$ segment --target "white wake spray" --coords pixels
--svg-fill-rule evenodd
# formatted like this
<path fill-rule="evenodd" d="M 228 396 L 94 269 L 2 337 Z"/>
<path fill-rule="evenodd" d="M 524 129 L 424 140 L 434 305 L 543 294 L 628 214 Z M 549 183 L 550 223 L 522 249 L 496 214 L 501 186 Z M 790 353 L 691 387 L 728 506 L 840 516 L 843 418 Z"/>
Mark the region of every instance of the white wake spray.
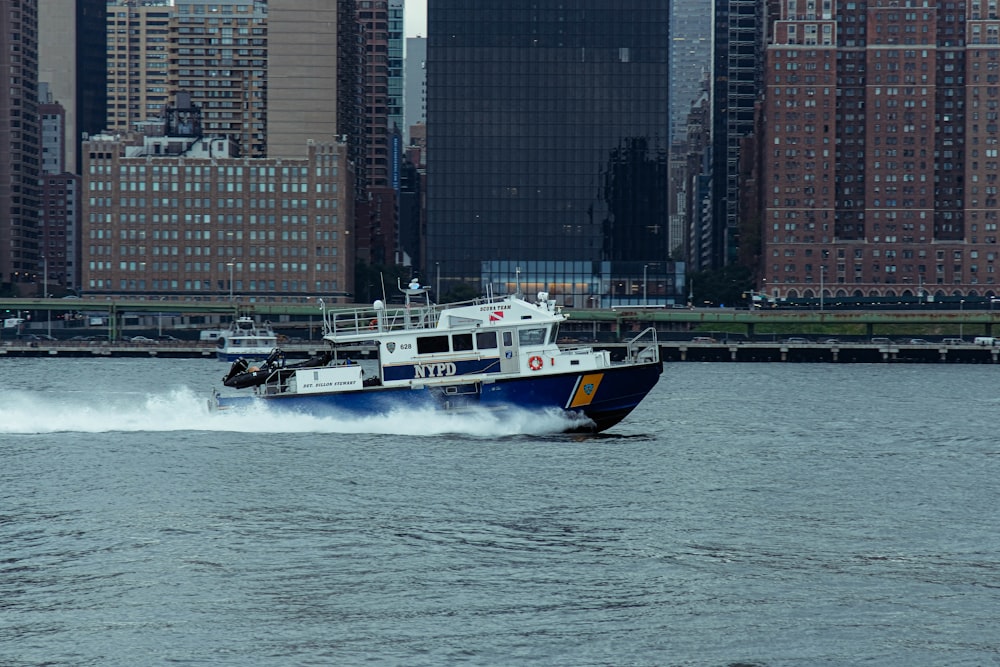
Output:
<path fill-rule="evenodd" d="M 155 393 L 135 394 L 126 392 L 93 394 L 14 391 L 5 394 L 0 406 L 0 434 L 32 434 L 70 432 L 86 433 L 200 431 L 254 433 L 361 433 L 418 436 L 457 434 L 488 438 L 515 435 L 543 435 L 563 432 L 580 424 L 560 411 L 541 412 L 507 408 L 501 412 L 479 409 L 448 413 L 425 409 L 400 408 L 387 415 L 326 417 L 295 415 L 269 410 L 266 405 L 256 405 L 248 409 L 216 412 L 209 409 L 208 396 L 185 387 Z"/>

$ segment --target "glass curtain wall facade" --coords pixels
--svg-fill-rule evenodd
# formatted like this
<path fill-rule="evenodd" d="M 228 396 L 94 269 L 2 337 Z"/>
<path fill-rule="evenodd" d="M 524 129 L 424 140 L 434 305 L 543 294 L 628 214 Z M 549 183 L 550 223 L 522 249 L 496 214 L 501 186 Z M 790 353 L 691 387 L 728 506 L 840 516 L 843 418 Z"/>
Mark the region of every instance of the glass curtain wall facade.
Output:
<path fill-rule="evenodd" d="M 427 61 L 427 221 L 425 277 L 439 270 L 446 284 L 462 282 L 482 290 L 481 262 L 501 261 L 622 262 L 666 261 L 668 254 L 669 42 L 669 2 L 665 0 L 579 0 L 573 4 L 548 0 L 489 2 L 483 0 L 430 0 Z"/>
<path fill-rule="evenodd" d="M 533 299 L 538 292 L 546 292 L 560 306 L 579 308 L 606 308 L 629 305 L 657 307 L 684 303 L 686 298 L 684 264 L 680 262 L 661 262 L 648 264 L 635 262 L 531 261 L 519 262 L 502 260 L 483 262 L 481 281 L 484 293 L 495 295 L 511 294 L 518 291 Z"/>
<path fill-rule="evenodd" d="M 740 197 L 740 162 L 741 142 L 754 132 L 755 105 L 760 97 L 763 84 L 763 17 L 765 3 L 754 0 L 715 0 L 715 28 L 713 48 L 713 67 L 714 87 L 712 99 L 712 204 L 711 267 L 717 268 L 736 262 L 739 253 Z"/>

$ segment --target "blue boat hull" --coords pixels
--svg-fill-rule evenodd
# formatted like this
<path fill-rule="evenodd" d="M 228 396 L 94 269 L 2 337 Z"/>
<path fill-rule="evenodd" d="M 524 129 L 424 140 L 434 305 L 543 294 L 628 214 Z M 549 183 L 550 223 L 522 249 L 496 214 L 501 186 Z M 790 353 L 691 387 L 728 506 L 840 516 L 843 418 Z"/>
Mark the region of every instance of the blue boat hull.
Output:
<path fill-rule="evenodd" d="M 591 423 L 574 430 L 601 432 L 612 427 L 626 417 L 645 397 L 657 382 L 663 370 L 662 362 L 616 367 L 594 371 L 499 379 L 482 383 L 457 377 L 452 384 L 415 388 L 372 387 L 357 391 L 320 394 L 283 394 L 243 396 L 217 396 L 216 401 L 219 409 L 247 406 L 258 401 L 266 401 L 269 408 L 318 416 L 344 414 L 363 416 L 388 413 L 400 406 L 456 410 L 473 406 L 488 408 L 514 407 L 527 410 L 558 409 L 586 417 Z"/>
<path fill-rule="evenodd" d="M 271 350 L 259 352 L 247 351 L 244 350 L 236 352 L 226 352 L 218 349 L 216 355 L 218 360 L 231 363 L 241 358 L 247 359 L 249 361 L 263 361 L 270 355 Z"/>

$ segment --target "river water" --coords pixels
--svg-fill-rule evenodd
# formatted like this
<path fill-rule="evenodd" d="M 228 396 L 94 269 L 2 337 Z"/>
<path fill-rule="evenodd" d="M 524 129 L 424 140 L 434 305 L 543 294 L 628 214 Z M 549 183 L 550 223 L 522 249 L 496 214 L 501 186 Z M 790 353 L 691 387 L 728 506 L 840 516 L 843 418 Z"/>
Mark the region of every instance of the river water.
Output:
<path fill-rule="evenodd" d="M 1000 665 L 1000 437 L 1000 367 L 960 365 L 668 364 L 660 385 L 629 419 L 601 436 L 558 435 L 559 419 L 532 415 L 498 421 L 488 416 L 443 418 L 403 410 L 390 418 L 341 422 L 208 413 L 205 398 L 227 368 L 216 360 L 2 359 L 6 387 L 0 397 L 0 664 L 7 666 L 262 665 L 846 665 Z"/>

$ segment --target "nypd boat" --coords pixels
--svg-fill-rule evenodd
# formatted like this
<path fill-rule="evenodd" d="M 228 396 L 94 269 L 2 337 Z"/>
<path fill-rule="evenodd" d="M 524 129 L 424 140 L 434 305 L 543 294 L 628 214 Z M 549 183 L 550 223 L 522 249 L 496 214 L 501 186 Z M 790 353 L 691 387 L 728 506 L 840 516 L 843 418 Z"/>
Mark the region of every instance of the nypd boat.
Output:
<path fill-rule="evenodd" d="M 216 355 L 219 360 L 233 362 L 241 358 L 252 360 L 264 360 L 270 355 L 277 345 L 277 335 L 272 329 L 268 322 L 258 323 L 250 316 L 240 316 L 233 321 L 228 330 L 223 331 L 216 339 Z"/>
<path fill-rule="evenodd" d="M 494 409 L 560 410 L 570 414 L 574 431 L 603 431 L 617 424 L 635 408 L 658 382 L 662 369 L 655 329 L 649 328 L 627 341 L 623 360 L 613 360 L 610 352 L 587 347 L 558 347 L 559 325 L 568 318 L 544 291 L 532 302 L 516 294 L 441 306 L 430 302 L 429 289 L 414 281 L 401 290 L 405 295 L 405 307 L 389 307 L 377 300 L 371 308 L 333 311 L 322 306 L 325 352 L 312 359 L 290 365 L 278 348 L 261 364 L 238 358 L 222 381 L 226 387 L 239 392 L 214 393 L 214 408 L 229 409 L 265 401 L 270 408 L 294 413 L 359 416 L 390 413 L 396 407 L 430 406 L 441 410 L 460 410 L 475 407 Z M 370 345 L 377 350 L 374 371 L 351 361 L 344 349 Z"/>

